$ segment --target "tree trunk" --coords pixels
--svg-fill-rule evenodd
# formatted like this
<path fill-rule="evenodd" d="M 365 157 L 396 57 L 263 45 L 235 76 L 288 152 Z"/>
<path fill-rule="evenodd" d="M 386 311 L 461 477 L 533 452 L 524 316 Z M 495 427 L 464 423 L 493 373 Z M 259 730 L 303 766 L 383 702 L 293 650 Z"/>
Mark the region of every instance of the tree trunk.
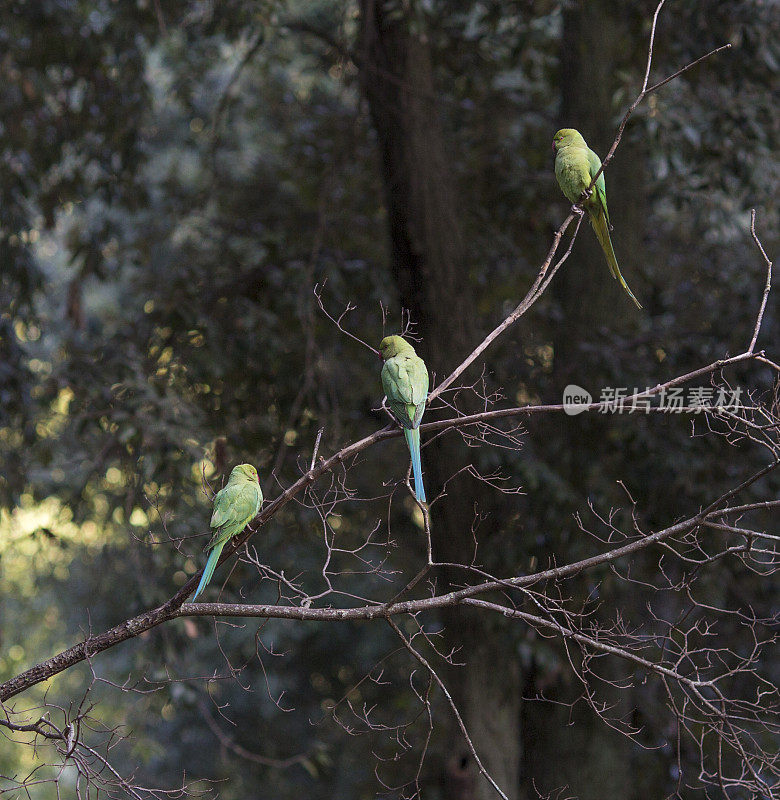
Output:
<path fill-rule="evenodd" d="M 602 251 L 588 222 L 582 224 L 573 252 L 553 286 L 563 306 L 565 323 L 557 328 L 554 340 L 554 368 L 546 400 L 561 403 L 561 389 L 570 382 L 586 387 L 598 401 L 600 390 L 621 380 L 634 387 L 624 354 L 612 352 L 611 342 L 636 332 L 647 314 L 647 293 L 638 272 L 643 250 L 645 216 L 642 147 L 633 143 L 628 133 L 605 173 L 614 247 L 622 273 L 645 309 L 639 311 L 610 274 Z M 602 721 L 582 702 L 569 709 L 582 690 L 565 665 L 558 676 L 545 676 L 545 695 L 563 704 L 526 703 L 523 728 L 528 731 L 524 783 L 531 794 L 531 779 L 542 794 L 567 786 L 570 794 L 586 800 L 608 797 L 614 800 L 663 796 L 662 777 L 652 771 L 653 760 L 637 756 L 638 748 Z M 637 10 L 622 7 L 609 0 L 593 0 L 572 4 L 565 14 L 561 58 L 561 127 L 577 127 L 593 150 L 604 157 L 614 138 L 622 107 L 613 103 L 620 70 L 641 65 L 642 53 L 636 50 L 642 18 Z M 613 463 L 616 447 L 615 418 L 585 414 L 577 417 L 533 420 L 529 428 L 548 467 L 571 492 L 575 501 L 553 497 L 552 505 L 536 512 L 555 517 L 565 529 L 565 520 L 584 505 L 594 486 L 604 485 L 603 473 Z M 631 691 L 599 684 L 600 697 L 612 704 L 611 716 L 630 719 L 634 704 Z M 576 543 L 557 544 L 561 560 L 571 560 Z M 623 665 L 616 663 L 601 668 L 607 678 L 623 674 Z M 606 602 L 619 606 L 630 601 L 619 590 Z M 534 523 L 542 530 L 548 517 L 542 516 Z M 615 504 L 623 504 L 616 492 Z"/>
<path fill-rule="evenodd" d="M 624 108 L 615 104 L 613 96 L 620 83 L 617 73 L 634 65 L 641 55 L 634 49 L 640 37 L 631 35 L 628 24 L 634 12 L 625 10 L 606 0 L 576 3 L 565 15 L 561 62 L 561 127 L 575 127 L 582 133 L 591 148 L 601 157 L 605 157 L 617 131 L 617 121 Z M 648 312 L 637 309 L 617 281 L 612 278 L 603 253 L 589 223 L 583 222 L 571 257 L 555 287 L 566 310 L 565 336 L 561 336 L 556 348 L 558 366 L 581 366 L 580 377 L 594 365 L 583 362 L 582 342 L 592 341 L 594 332 L 604 328 L 617 332 L 636 330 L 637 324 Z M 621 272 L 637 298 L 646 306 L 645 293 L 638 272 L 644 240 L 644 188 L 643 173 L 644 153 L 642 147 L 632 144 L 630 132 L 623 139 L 614 158 L 604 173 L 613 232 L 611 236 Z"/>
<path fill-rule="evenodd" d="M 438 114 L 430 50 L 423 34 L 410 31 L 410 20 L 386 15 L 382 0 L 363 0 L 360 62 L 364 89 L 378 138 L 390 229 L 391 263 L 402 305 L 410 311 L 422 340 L 417 350 L 440 381 L 479 341 L 478 324 L 458 216 L 455 185 L 449 168 L 443 129 Z M 455 660 L 466 665 L 447 669 L 441 660 L 437 661 L 469 730 L 477 752 L 490 773 L 512 800 L 519 797 L 519 769 L 520 673 L 512 659 L 501 658 L 485 630 L 485 617 L 461 608 L 444 618 L 451 644 L 460 648 Z M 449 485 L 446 501 L 434 507 L 432 526 L 435 558 L 446 562 L 469 562 L 473 548 L 472 522 L 475 506 L 486 507 L 492 502 L 478 483 L 468 482 L 466 491 L 458 491 L 467 479 L 463 476 Z M 464 740 L 452 719 L 445 770 L 445 796 L 450 800 L 478 800 L 496 796 L 486 780 L 479 776 Z M 458 466 L 470 463 L 469 451 L 455 436 L 438 438 L 422 450 L 429 499 L 433 498 Z M 463 575 L 444 575 L 450 584 Z"/>

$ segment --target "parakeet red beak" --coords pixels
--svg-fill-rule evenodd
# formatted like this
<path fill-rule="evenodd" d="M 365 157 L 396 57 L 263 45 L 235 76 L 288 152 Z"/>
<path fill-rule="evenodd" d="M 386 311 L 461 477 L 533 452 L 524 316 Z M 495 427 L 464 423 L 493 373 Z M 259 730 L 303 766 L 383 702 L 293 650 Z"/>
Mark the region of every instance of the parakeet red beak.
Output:
<path fill-rule="evenodd" d="M 554 154 L 556 151 L 556 144 L 554 140 L 552 143 L 552 150 Z"/>

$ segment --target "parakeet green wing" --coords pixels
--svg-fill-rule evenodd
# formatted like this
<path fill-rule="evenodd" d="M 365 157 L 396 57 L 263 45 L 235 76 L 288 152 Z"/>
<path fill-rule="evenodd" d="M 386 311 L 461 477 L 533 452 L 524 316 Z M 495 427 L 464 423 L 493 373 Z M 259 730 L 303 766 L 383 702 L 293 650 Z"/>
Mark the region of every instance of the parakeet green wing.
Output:
<path fill-rule="evenodd" d="M 401 360 L 396 357 L 388 360 L 382 371 L 382 383 L 390 409 L 400 424 L 404 427 L 418 427 L 424 411 L 428 392 L 428 374 L 421 359 L 416 357 Z"/>
<path fill-rule="evenodd" d="M 207 548 L 212 549 L 219 544 L 223 544 L 242 531 L 258 512 L 260 507 L 259 494 L 259 485 L 248 483 L 236 485 L 229 484 L 216 494 L 210 526 L 215 532 Z"/>
<path fill-rule="evenodd" d="M 603 171 L 598 177 L 593 188 L 598 202 L 604 213 L 608 228 L 611 228 L 607 204 L 606 193 L 606 185 Z M 601 167 L 602 163 L 598 155 L 592 150 L 587 148 L 589 172 L 591 182 Z"/>

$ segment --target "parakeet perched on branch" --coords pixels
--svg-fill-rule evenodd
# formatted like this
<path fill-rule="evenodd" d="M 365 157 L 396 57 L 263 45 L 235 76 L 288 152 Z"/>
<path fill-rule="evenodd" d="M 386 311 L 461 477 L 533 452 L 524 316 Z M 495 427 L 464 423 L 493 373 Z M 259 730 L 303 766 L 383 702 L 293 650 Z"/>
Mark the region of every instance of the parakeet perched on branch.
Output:
<path fill-rule="evenodd" d="M 259 511 L 263 501 L 263 497 L 256 468 L 249 464 L 241 464 L 233 468 L 226 485 L 214 497 L 213 510 L 210 525 L 214 532 L 212 538 L 206 548 L 210 553 L 202 577 L 192 599 L 193 603 L 210 581 L 224 545 L 233 537 L 241 533 Z"/>
<path fill-rule="evenodd" d="M 610 226 L 607 206 L 604 174 L 599 175 L 588 197 L 584 199 L 584 194 L 601 166 L 601 161 L 596 153 L 589 148 L 581 134 L 576 129 L 561 129 L 555 135 L 553 141 L 553 149 L 555 153 L 555 174 L 560 187 L 569 201 L 573 203 L 582 202 L 605 255 L 613 277 L 617 278 L 626 292 L 639 309 L 643 307 L 631 291 L 620 272 L 609 234 Z"/>
<path fill-rule="evenodd" d="M 427 502 L 423 485 L 420 455 L 420 434 L 419 427 L 425 408 L 429 386 L 429 376 L 424 362 L 416 353 L 412 345 L 400 336 L 395 335 L 386 337 L 380 342 L 380 355 L 384 362 L 381 374 L 383 388 L 387 398 L 389 408 L 395 418 L 402 427 L 410 451 L 414 478 L 415 495 L 420 502 Z"/>

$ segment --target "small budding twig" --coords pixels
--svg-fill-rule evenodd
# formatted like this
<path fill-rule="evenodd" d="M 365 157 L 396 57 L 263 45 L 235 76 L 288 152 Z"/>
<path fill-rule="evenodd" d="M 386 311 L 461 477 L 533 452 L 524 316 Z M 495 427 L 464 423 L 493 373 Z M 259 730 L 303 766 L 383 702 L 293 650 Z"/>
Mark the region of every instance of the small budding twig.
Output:
<path fill-rule="evenodd" d="M 320 444 L 325 428 L 321 427 L 318 431 L 314 447 L 309 469 L 310 471 L 313 470 L 317 460 L 317 456 Z"/>
<path fill-rule="evenodd" d="M 342 333 L 360 344 L 378 356 L 380 351 L 349 331 L 342 325 L 342 320 L 352 311 L 357 307 L 349 300 L 343 312 L 336 318 L 331 315 L 325 307 L 322 298 L 322 291 L 328 279 L 325 279 L 322 284 L 316 283 L 313 291 L 319 307 L 322 312 L 337 328 Z"/>

